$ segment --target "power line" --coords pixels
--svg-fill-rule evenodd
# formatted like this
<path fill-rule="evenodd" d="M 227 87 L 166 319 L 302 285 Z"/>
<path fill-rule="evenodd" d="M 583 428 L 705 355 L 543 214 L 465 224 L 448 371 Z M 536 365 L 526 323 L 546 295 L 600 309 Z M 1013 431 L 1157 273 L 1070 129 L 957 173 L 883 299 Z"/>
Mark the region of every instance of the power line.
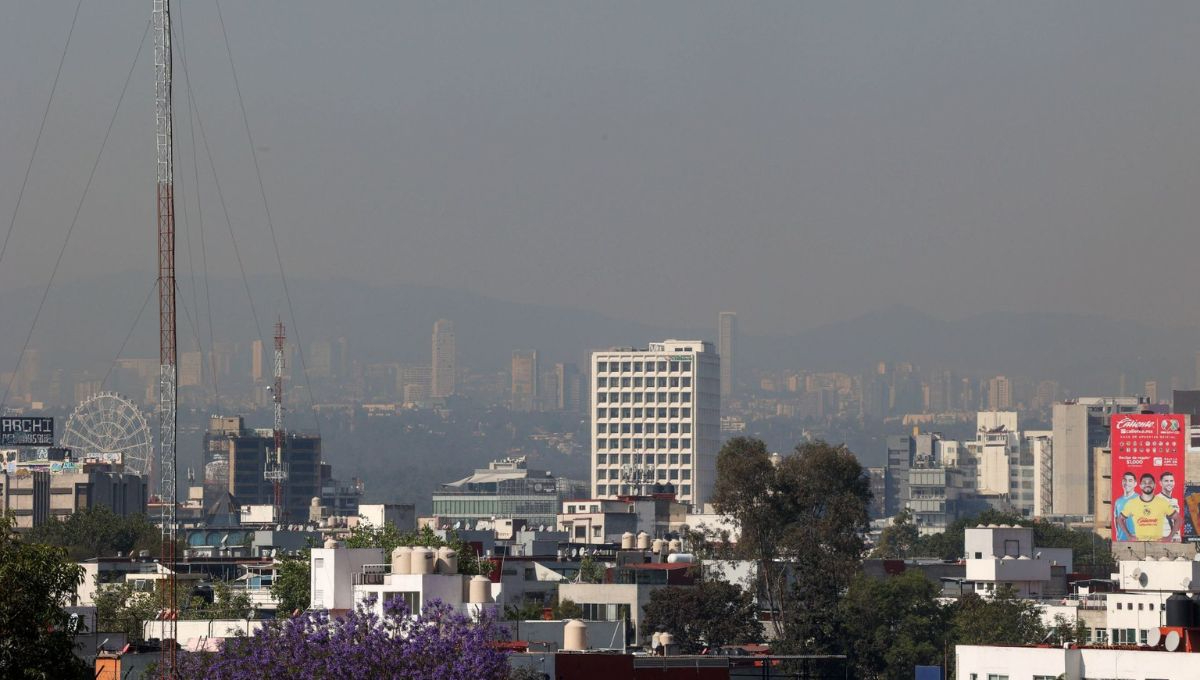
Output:
<path fill-rule="evenodd" d="M 146 26 L 126 78 L 104 136 L 99 150 L 93 163 L 67 232 L 57 256 L 28 332 L 5 390 L 4 395 L 0 402 L 0 411 L 2 411 L 10 394 L 13 383 L 20 368 L 24 353 L 27 349 L 31 339 L 71 237 L 78 223 L 82 208 L 118 116 L 120 109 L 150 28 L 151 22 L 147 22 Z"/>
<path fill-rule="evenodd" d="M 268 227 L 281 278 L 282 285 L 297 344 L 297 350 L 304 377 L 307 395 L 318 436 L 320 435 L 320 425 L 316 410 L 302 343 L 285 271 L 280 252 L 266 194 L 256 148 L 254 143 L 230 45 L 220 6 L 220 0 L 214 0 L 219 24 L 229 62 L 244 126 L 248 141 Z"/>
<path fill-rule="evenodd" d="M 100 390 L 103 391 L 103 388 L 117 362 L 123 353 L 128 342 L 131 338 L 136 329 L 138 323 L 157 287 L 157 275 L 155 277 L 143 303 L 119 348 L 114 358 L 101 381 Z"/>
<path fill-rule="evenodd" d="M 44 129 L 65 61 L 82 2 L 79 0 L 74 11 L 66 40 L 41 120 L 30 157 L 25 170 L 23 181 L 19 189 L 8 229 L 0 247 L 0 262 L 2 262 L 17 218 L 18 213 L 37 153 Z"/>

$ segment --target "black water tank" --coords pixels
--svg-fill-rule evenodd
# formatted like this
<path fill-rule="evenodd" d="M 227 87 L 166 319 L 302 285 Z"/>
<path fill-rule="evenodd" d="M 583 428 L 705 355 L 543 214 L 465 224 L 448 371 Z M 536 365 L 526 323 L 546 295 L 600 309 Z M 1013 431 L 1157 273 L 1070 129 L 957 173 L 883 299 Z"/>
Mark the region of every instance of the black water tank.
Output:
<path fill-rule="evenodd" d="M 1194 621 L 1193 604 L 1190 598 L 1184 593 L 1175 593 L 1167 598 L 1165 605 L 1166 615 L 1166 626 L 1192 627 Z"/>

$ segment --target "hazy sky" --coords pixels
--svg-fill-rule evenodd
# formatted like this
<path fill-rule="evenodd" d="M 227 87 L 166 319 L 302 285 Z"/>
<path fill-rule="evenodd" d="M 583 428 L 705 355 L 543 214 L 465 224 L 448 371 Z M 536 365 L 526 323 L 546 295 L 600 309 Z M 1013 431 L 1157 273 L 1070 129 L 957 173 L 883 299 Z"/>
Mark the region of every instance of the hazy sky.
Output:
<path fill-rule="evenodd" d="M 951 318 L 989 310 L 1067 311 L 1196 324 L 1195 260 L 1200 248 L 1200 3 L 1059 2 L 360 2 L 225 2 L 221 5 L 284 259 L 294 275 L 438 285 L 540 304 L 567 305 L 664 325 L 715 326 L 718 309 L 735 309 L 748 332 L 792 331 L 901 303 Z M 149 16 L 151 0 L 84 3 L 9 249 L 0 265 L 0 288 L 45 283 Z M 146 45 L 63 265 L 64 281 L 107 270 L 152 269 L 154 261 L 153 73 Z M 265 273 L 276 269 L 213 0 L 181 3 L 188 73 L 247 268 Z M 10 2 L 0 30 L 0 239 L 7 227 L 75 5 L 74 1 Z M 203 154 L 200 191 L 210 272 L 236 276 L 229 235 Z M 184 109 L 177 117 L 179 182 L 188 206 L 180 239 L 180 268 L 187 269 L 186 237 L 200 267 L 190 124 Z M 177 60 L 177 108 L 188 109 L 182 64 Z"/>

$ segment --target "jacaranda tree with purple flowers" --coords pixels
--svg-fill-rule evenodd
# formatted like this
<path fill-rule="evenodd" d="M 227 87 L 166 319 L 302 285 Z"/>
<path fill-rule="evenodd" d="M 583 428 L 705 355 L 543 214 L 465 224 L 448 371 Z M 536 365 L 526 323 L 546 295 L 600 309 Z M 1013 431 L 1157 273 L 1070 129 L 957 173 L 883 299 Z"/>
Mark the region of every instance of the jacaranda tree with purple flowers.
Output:
<path fill-rule="evenodd" d="M 263 628 L 252 636 L 228 639 L 221 652 L 186 654 L 180 664 L 180 677 L 212 678 L 220 680 L 278 679 L 287 677 L 352 679 L 365 678 L 428 680 L 501 680 L 507 676 L 506 654 L 495 646 L 500 630 L 490 614 L 476 621 L 437 601 L 427 603 L 419 616 L 411 616 L 402 599 L 385 601 L 383 618 L 370 612 L 371 601 L 337 619 L 317 610 Z"/>

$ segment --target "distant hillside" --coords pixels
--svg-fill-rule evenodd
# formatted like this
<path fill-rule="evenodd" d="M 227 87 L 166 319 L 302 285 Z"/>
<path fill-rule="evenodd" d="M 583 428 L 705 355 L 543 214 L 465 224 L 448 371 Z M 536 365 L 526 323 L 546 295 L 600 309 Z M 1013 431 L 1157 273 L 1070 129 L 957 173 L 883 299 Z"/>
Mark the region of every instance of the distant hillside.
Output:
<path fill-rule="evenodd" d="M 1200 334 L 1195 328 L 1171 329 L 1097 317 L 1052 314 L 984 313 L 962 320 L 944 320 L 908 307 L 893 307 L 791 336 L 746 336 L 740 343 L 738 361 L 741 368 L 769 367 L 865 371 L 876 361 L 910 361 L 921 366 L 1051 377 L 1087 390 L 1113 389 L 1116 373 L 1127 372 L 1133 390 L 1141 377 L 1183 376 L 1189 383 Z M 428 362 L 432 324 L 441 317 L 454 320 L 461 363 L 489 371 L 506 369 L 513 349 L 538 348 L 546 365 L 560 360 L 585 362 L 589 349 L 638 344 L 669 337 L 714 339 L 715 327 L 701 329 L 660 328 L 580 310 L 512 303 L 462 291 L 408 285 L 368 286 L 346 278 L 329 280 L 295 278 L 289 283 L 304 342 L 347 335 L 354 354 L 364 360 Z M 152 289 L 152 274 L 122 273 L 66 284 L 52 290 L 31 344 L 68 369 L 110 362 Z M 210 282 L 216 340 L 247 341 L 257 336 L 244 283 L 226 278 Z M 0 371 L 9 370 L 27 331 L 42 290 L 30 287 L 0 295 Z M 290 317 L 276 276 L 252 276 L 250 284 L 262 333 L 268 337 L 275 316 Z M 149 299 L 123 356 L 155 356 L 157 316 L 154 300 Z M 192 290 L 190 278 L 180 278 L 180 347 L 192 347 L 196 324 L 193 299 L 203 307 L 204 289 Z M 207 316 L 201 313 L 202 340 L 207 344 Z"/>

